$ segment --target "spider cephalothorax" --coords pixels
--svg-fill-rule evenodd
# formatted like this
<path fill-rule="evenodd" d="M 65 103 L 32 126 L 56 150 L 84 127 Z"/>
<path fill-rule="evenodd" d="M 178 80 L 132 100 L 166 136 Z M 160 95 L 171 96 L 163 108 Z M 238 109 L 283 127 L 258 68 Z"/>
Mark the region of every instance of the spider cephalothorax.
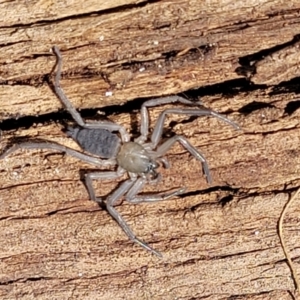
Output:
<path fill-rule="evenodd" d="M 176 135 L 162 142 L 162 134 L 164 121 L 167 114 L 178 114 L 198 116 L 214 116 L 238 129 L 240 127 L 225 117 L 213 111 L 198 107 L 200 103 L 191 101 L 178 96 L 172 96 L 148 100 L 141 105 L 141 121 L 140 136 L 133 141 L 130 140 L 130 136 L 123 126 L 109 121 L 104 121 L 92 123 L 86 123 L 68 99 L 60 86 L 60 82 L 62 59 L 59 49 L 55 46 L 53 50 L 57 57 L 58 70 L 56 74 L 54 88 L 58 97 L 79 127 L 68 129 L 67 134 L 75 140 L 86 153 L 80 152 L 56 143 L 43 141 L 39 142 L 28 142 L 16 144 L 0 155 L 0 160 L 17 149 L 49 149 L 63 152 L 95 166 L 116 166 L 116 171 L 104 171 L 85 173 L 85 184 L 92 200 L 103 203 L 101 198 L 96 197 L 92 184 L 92 180 L 115 179 L 128 172 L 129 178 L 120 184 L 118 188 L 107 197 L 105 202 L 107 210 L 121 227 L 130 239 L 160 257 L 161 254 L 136 237 L 127 224 L 115 208 L 123 197 L 129 202 L 134 203 L 161 201 L 183 193 L 186 188 L 180 188 L 174 191 L 161 194 L 138 195 L 146 183 L 156 182 L 161 177 L 157 170 L 160 164 L 168 169 L 169 163 L 164 156 L 174 143 L 178 142 L 193 156 L 202 163 L 204 173 L 209 184 L 211 180 L 208 166 L 205 158 L 184 136 Z M 190 108 L 170 108 L 163 111 L 157 119 L 152 132 L 149 137 L 149 123 L 148 108 L 169 103 L 179 102 Z"/>

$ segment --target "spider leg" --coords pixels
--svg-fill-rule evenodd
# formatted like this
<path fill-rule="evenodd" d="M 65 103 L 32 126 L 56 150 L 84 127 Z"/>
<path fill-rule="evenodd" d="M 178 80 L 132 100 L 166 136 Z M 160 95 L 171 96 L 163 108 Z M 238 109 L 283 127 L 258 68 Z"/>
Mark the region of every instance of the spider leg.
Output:
<path fill-rule="evenodd" d="M 106 129 L 110 131 L 118 131 L 120 134 L 123 142 L 128 142 L 130 139 L 129 135 L 124 127 L 118 124 L 108 121 L 103 121 L 95 123 L 86 123 L 67 97 L 64 92 L 60 85 L 61 74 L 62 62 L 62 57 L 59 48 L 54 45 L 53 50 L 57 58 L 57 70 L 55 78 L 54 89 L 58 97 L 78 125 L 84 128 L 93 129 Z"/>
<path fill-rule="evenodd" d="M 107 210 L 109 213 L 116 221 L 130 239 L 145 249 L 160 257 L 162 257 L 162 255 L 151 247 L 141 240 L 137 238 L 128 225 L 119 213 L 114 207 L 118 202 L 123 195 L 125 195 L 132 186 L 136 180 L 134 177 L 133 179 L 129 179 L 122 183 L 111 195 L 107 197 L 106 206 Z"/>
<path fill-rule="evenodd" d="M 66 153 L 67 154 L 80 160 L 96 166 L 109 166 L 117 164 L 115 159 L 111 159 L 103 160 L 96 157 L 90 156 L 88 155 L 67 147 L 53 142 L 23 142 L 25 143 L 16 144 L 9 148 L 0 155 L 0 159 L 4 158 L 13 152 L 14 152 L 20 149 L 47 149 Z"/>
<path fill-rule="evenodd" d="M 156 159 L 161 162 L 163 165 L 165 169 L 169 169 L 170 168 L 170 164 L 168 160 L 166 160 L 168 159 L 164 157 L 160 157 Z"/>
<path fill-rule="evenodd" d="M 188 105 L 198 105 L 202 103 L 199 101 L 195 102 L 191 101 L 179 96 L 169 96 L 167 97 L 157 98 L 146 101 L 142 104 L 141 111 L 141 127 L 140 129 L 141 135 L 134 141 L 139 142 L 145 142 L 147 139 L 149 132 L 149 114 L 147 108 L 171 103 L 178 102 Z"/>
<path fill-rule="evenodd" d="M 145 143 L 147 144 L 142 143 L 142 145 L 147 152 L 149 153 L 150 157 L 155 157 L 158 162 L 162 163 L 162 164 L 165 169 L 169 169 L 170 168 L 170 164 L 167 158 L 165 157 L 156 157 L 156 152 L 153 149 L 152 143 Z M 136 140 L 135 141 L 136 143 Z"/>
<path fill-rule="evenodd" d="M 102 199 L 98 197 L 96 197 L 94 187 L 93 189 L 92 181 L 95 180 L 102 180 L 115 179 L 121 177 L 125 172 L 125 170 L 120 167 L 118 167 L 117 171 L 101 172 L 93 172 L 84 174 L 85 185 L 88 191 L 90 199 L 97 202 L 102 202 Z"/>
<path fill-rule="evenodd" d="M 128 192 L 125 197 L 126 201 L 135 204 L 143 202 L 154 202 L 166 200 L 172 197 L 177 196 L 184 193 L 186 189 L 185 187 L 178 189 L 175 190 L 171 192 L 164 193 L 160 193 L 144 195 L 137 196 L 137 195 L 147 182 L 147 178 L 138 178 L 132 186 Z"/>
<path fill-rule="evenodd" d="M 182 114 L 198 116 L 211 116 L 215 117 L 232 126 L 236 129 L 240 129 L 240 127 L 235 123 L 224 116 L 218 113 L 211 110 L 203 109 L 189 109 L 174 108 L 170 109 L 167 109 L 162 112 L 157 120 L 156 124 L 155 124 L 153 132 L 151 136 L 152 147 L 155 148 L 158 144 L 161 138 L 163 129 L 163 125 L 165 120 L 166 115 L 170 113 L 175 114 Z"/>
<path fill-rule="evenodd" d="M 190 143 L 185 137 L 178 135 L 175 136 L 167 140 L 161 145 L 157 148 L 157 156 L 163 156 L 174 144 L 177 141 L 185 148 L 198 160 L 202 163 L 203 171 L 206 177 L 206 179 L 209 184 L 212 182 L 211 177 L 209 170 L 209 168 L 206 160 L 204 156 L 192 145 Z"/>

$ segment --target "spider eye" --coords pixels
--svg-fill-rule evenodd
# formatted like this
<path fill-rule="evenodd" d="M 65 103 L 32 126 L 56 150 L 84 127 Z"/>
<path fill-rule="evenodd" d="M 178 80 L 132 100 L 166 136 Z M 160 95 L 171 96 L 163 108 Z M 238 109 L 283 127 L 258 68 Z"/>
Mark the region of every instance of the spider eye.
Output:
<path fill-rule="evenodd" d="M 156 173 L 155 170 L 156 169 L 160 166 L 159 165 L 158 163 L 154 161 L 150 161 L 147 167 L 146 173 Z"/>
<path fill-rule="evenodd" d="M 150 161 L 147 167 L 147 169 L 145 173 L 146 175 L 147 173 L 147 178 L 151 180 L 154 180 L 158 178 L 160 174 L 157 171 L 156 173 L 156 169 L 160 166 L 156 161 Z"/>

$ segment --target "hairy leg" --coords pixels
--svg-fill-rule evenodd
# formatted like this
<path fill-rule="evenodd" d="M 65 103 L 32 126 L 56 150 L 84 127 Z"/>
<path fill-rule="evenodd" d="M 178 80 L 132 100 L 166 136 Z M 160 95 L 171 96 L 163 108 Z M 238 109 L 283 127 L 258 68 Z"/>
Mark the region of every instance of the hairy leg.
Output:
<path fill-rule="evenodd" d="M 161 113 L 155 124 L 151 139 L 153 149 L 157 146 L 161 138 L 163 129 L 164 122 L 167 114 L 181 114 L 185 115 L 202 116 L 211 116 L 215 117 L 232 126 L 236 129 L 240 129 L 240 127 L 235 123 L 224 116 L 218 113 L 211 110 L 203 109 L 189 109 L 179 108 L 175 108 L 173 109 L 167 109 Z"/>
<path fill-rule="evenodd" d="M 167 140 L 161 145 L 157 148 L 157 156 L 161 156 L 165 155 L 168 150 L 174 145 L 174 143 L 178 142 L 186 149 L 198 160 L 202 163 L 203 171 L 209 184 L 212 182 L 211 177 L 209 170 L 209 168 L 206 160 L 204 156 L 192 145 L 190 143 L 185 137 L 178 135 L 175 136 Z"/>
<path fill-rule="evenodd" d="M 40 142 L 26 142 L 18 144 L 16 144 L 9 148 L 0 155 L 0 159 L 4 158 L 13 152 L 14 152 L 20 149 L 39 149 L 44 150 L 44 149 L 57 151 L 66 153 L 67 154 L 80 160 L 96 166 L 109 166 L 117 164 L 115 159 L 111 159 L 103 160 L 96 157 L 90 156 L 62 145 L 52 142 L 46 142 L 42 141 Z"/>
<path fill-rule="evenodd" d="M 90 199 L 97 202 L 101 202 L 102 200 L 101 198 L 97 197 L 96 198 L 94 187 L 93 189 L 92 181 L 95 180 L 104 180 L 115 179 L 121 177 L 125 172 L 125 170 L 120 167 L 118 167 L 117 171 L 100 172 L 96 172 L 86 173 L 84 176 L 85 181 L 85 185 L 88 191 Z"/>
<path fill-rule="evenodd" d="M 95 123 L 86 123 L 67 97 L 64 92 L 60 85 L 61 73 L 62 61 L 62 57 L 58 47 L 54 46 L 53 50 L 57 58 L 57 72 L 55 78 L 54 88 L 57 95 L 60 100 L 78 125 L 84 128 L 95 129 L 106 129 L 110 131 L 118 131 L 120 134 L 123 142 L 128 142 L 130 139 L 129 135 L 124 127 L 118 124 L 108 121 L 103 121 Z"/>
<path fill-rule="evenodd" d="M 166 200 L 173 197 L 184 193 L 186 189 L 185 187 L 178 189 L 175 190 L 171 192 L 160 193 L 144 195 L 137 195 L 147 182 L 148 181 L 144 178 L 140 178 L 136 180 L 136 181 L 130 189 L 126 195 L 125 199 L 129 202 L 135 204 L 143 202 L 154 202 Z"/>
<path fill-rule="evenodd" d="M 118 202 L 120 198 L 124 196 L 132 186 L 136 180 L 137 179 L 128 179 L 119 186 L 119 188 L 114 191 L 111 195 L 107 197 L 106 204 L 106 206 L 107 210 L 110 214 L 116 221 L 130 239 L 145 249 L 158 256 L 161 257 L 162 255 L 147 244 L 143 241 L 137 238 L 133 232 L 125 221 L 119 213 L 114 207 Z"/>
<path fill-rule="evenodd" d="M 149 118 L 148 107 L 152 107 L 162 105 L 178 102 L 188 105 L 199 105 L 202 103 L 200 102 L 195 102 L 191 101 L 179 96 L 169 96 L 167 97 L 157 98 L 149 100 L 143 103 L 141 109 L 141 126 L 140 131 L 141 135 L 134 141 L 139 142 L 144 142 L 147 140 L 149 132 Z"/>

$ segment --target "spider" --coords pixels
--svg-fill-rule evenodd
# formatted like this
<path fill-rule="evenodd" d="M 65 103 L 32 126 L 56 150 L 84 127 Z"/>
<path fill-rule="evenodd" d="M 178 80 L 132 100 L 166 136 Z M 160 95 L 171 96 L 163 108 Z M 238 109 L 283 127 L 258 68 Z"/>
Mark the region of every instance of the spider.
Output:
<path fill-rule="evenodd" d="M 67 135 L 73 138 L 79 145 L 84 152 L 78 151 L 53 142 L 42 141 L 38 142 L 30 141 L 16 144 L 9 148 L 0 155 L 0 160 L 19 149 L 47 149 L 62 152 L 95 166 L 108 167 L 115 166 L 115 171 L 98 171 L 84 174 L 84 180 L 90 199 L 105 205 L 106 209 L 131 240 L 157 256 L 162 257 L 161 253 L 157 251 L 143 241 L 137 238 L 115 207 L 123 198 L 130 203 L 152 202 L 165 200 L 182 194 L 186 191 L 184 187 L 169 192 L 144 195 L 138 195 L 146 183 L 155 183 L 161 179 L 161 174 L 156 170 L 162 165 L 165 169 L 170 167 L 165 155 L 177 141 L 196 159 L 202 164 L 203 171 L 208 183 L 211 183 L 211 177 L 206 159 L 184 136 L 176 135 L 162 142 L 163 125 L 167 114 L 175 114 L 197 116 L 214 116 L 240 130 L 238 125 L 224 116 L 211 110 L 194 107 L 202 103 L 191 101 L 179 96 L 170 96 L 148 100 L 141 105 L 141 114 L 140 135 L 132 141 L 130 135 L 123 126 L 109 121 L 103 121 L 91 123 L 85 122 L 79 113 L 68 99 L 60 85 L 62 62 L 62 57 L 59 49 L 54 45 L 53 51 L 57 59 L 57 70 L 54 82 L 54 90 L 57 96 L 78 125 L 67 129 Z M 128 179 L 121 183 L 117 189 L 107 196 L 106 201 L 96 196 L 92 183 L 95 180 L 109 179 L 114 180 L 128 172 Z M 149 119 L 148 108 L 160 105 L 170 104 L 178 102 L 190 108 L 173 108 L 165 109 L 159 116 L 149 137 Z"/>

